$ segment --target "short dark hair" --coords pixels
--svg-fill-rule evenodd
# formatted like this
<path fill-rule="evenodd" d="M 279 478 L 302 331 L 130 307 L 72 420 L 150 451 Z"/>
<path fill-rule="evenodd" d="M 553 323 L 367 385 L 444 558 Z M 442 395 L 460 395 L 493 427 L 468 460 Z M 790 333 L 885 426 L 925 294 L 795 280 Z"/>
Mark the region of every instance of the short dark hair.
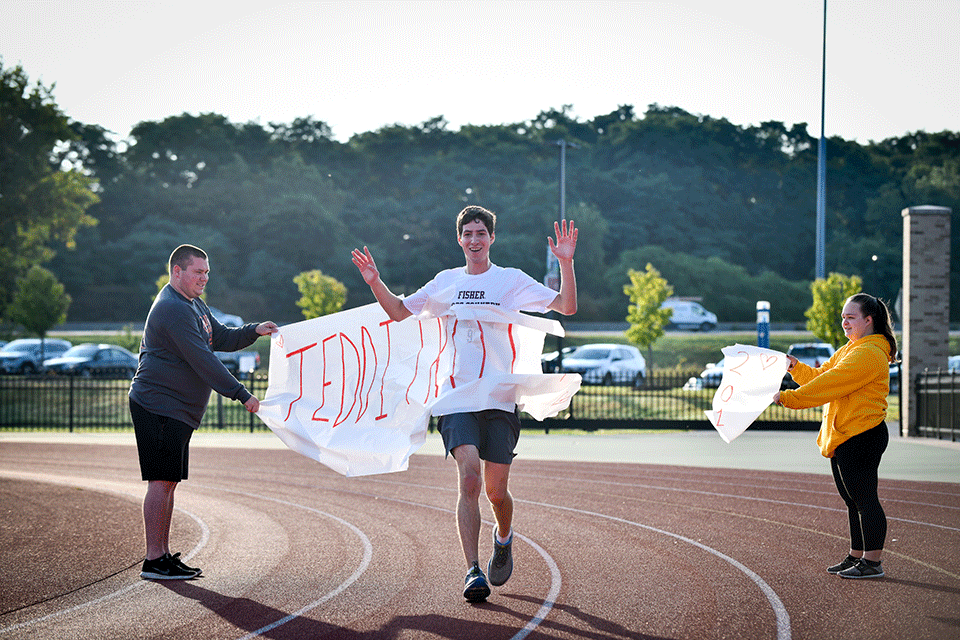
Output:
<path fill-rule="evenodd" d="M 463 227 L 465 224 L 476 221 L 482 222 L 491 236 L 495 234 L 496 214 L 480 206 L 474 205 L 465 207 L 458 215 L 457 220 L 457 238 L 461 236 Z"/>
<path fill-rule="evenodd" d="M 168 264 L 168 275 L 172 277 L 173 267 L 178 265 L 182 270 L 186 269 L 193 258 L 208 259 L 207 254 L 201 249 L 195 246 L 187 244 L 184 244 L 177 247 L 170 256 Z"/>

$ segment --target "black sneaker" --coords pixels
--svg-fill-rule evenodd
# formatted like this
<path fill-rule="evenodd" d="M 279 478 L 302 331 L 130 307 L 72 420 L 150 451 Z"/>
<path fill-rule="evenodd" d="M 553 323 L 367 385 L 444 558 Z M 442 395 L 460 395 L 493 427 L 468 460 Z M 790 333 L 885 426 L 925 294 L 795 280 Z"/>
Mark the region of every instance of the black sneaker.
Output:
<path fill-rule="evenodd" d="M 154 580 L 183 580 L 195 578 L 198 574 L 194 571 L 189 571 L 182 568 L 174 561 L 173 557 L 169 553 L 153 560 L 145 560 L 142 566 L 141 575 L 142 578 Z"/>
<path fill-rule="evenodd" d="M 844 560 L 837 564 L 827 568 L 828 573 L 837 574 L 856 565 L 861 559 L 848 555 Z"/>
<path fill-rule="evenodd" d="M 198 576 L 202 573 L 202 569 L 195 567 L 191 567 L 185 564 L 180 558 L 181 553 L 177 552 L 170 557 L 173 562 L 180 568 L 186 571 L 194 572 Z"/>
<path fill-rule="evenodd" d="M 485 575 L 475 562 L 465 578 L 465 586 L 463 592 L 463 596 L 468 602 L 475 603 L 485 601 L 490 594 L 490 589 Z"/>
<path fill-rule="evenodd" d="M 510 533 L 510 539 L 506 544 L 501 544 L 497 539 L 497 526 L 494 524 L 493 533 L 494 548 L 493 553 L 488 563 L 488 573 L 490 585 L 499 586 L 505 584 L 510 577 L 513 569 L 512 548 L 513 532 Z"/>
<path fill-rule="evenodd" d="M 876 566 L 871 565 L 861 559 L 856 565 L 838 573 L 839 577 L 846 578 L 857 579 L 880 578 L 885 576 L 881 563 L 878 562 Z"/>

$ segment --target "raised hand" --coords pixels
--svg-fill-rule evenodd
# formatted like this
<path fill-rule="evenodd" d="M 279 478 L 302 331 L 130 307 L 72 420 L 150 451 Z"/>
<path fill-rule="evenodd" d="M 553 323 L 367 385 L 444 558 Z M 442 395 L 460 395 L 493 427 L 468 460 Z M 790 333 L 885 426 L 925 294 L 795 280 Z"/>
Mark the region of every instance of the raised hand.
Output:
<path fill-rule="evenodd" d="M 352 250 L 352 261 L 357 267 L 366 283 L 370 286 L 379 279 L 379 271 L 371 254 L 365 245 L 362 253 L 357 249 Z"/>
<path fill-rule="evenodd" d="M 574 225 L 573 220 L 568 221 L 564 220 L 561 227 L 560 223 L 555 222 L 556 243 L 552 237 L 548 237 L 548 241 L 551 252 L 560 260 L 568 259 L 572 259 L 574 255 L 576 247 L 578 232 Z"/>

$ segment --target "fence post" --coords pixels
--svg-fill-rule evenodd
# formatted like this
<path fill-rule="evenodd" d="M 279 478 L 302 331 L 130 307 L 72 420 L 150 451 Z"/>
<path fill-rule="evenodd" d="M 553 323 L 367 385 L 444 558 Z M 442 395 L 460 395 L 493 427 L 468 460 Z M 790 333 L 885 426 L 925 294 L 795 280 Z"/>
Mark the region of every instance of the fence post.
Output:
<path fill-rule="evenodd" d="M 257 388 L 257 379 L 255 370 L 250 373 L 250 390 L 258 399 L 262 399 L 265 394 L 260 394 Z M 255 415 L 251 412 L 249 412 L 249 429 L 251 434 L 254 433 L 255 421 L 254 423 Z"/>
<path fill-rule="evenodd" d="M 69 432 L 72 433 L 74 428 L 74 403 L 75 395 L 74 397 L 75 380 L 76 376 L 72 375 L 68 376 L 70 382 L 69 387 L 69 411 L 68 424 Z"/>

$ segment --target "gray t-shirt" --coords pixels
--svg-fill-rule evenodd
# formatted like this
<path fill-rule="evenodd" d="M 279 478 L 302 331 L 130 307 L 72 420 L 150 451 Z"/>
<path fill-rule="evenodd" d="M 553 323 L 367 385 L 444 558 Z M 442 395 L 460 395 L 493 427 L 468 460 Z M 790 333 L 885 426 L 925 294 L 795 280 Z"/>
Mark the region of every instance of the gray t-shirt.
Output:
<path fill-rule="evenodd" d="M 217 357 L 214 351 L 237 351 L 251 345 L 257 340 L 256 323 L 250 323 L 238 328 L 226 328 L 214 318 L 205 303 L 200 299 L 188 300 L 168 284 L 158 294 L 146 319 L 140 351 L 138 369 L 131 385 L 130 398 L 152 413 L 173 418 L 195 428 L 199 427 L 209 401 L 211 389 L 226 397 L 245 403 L 251 396 L 250 392 L 233 377 Z"/>

